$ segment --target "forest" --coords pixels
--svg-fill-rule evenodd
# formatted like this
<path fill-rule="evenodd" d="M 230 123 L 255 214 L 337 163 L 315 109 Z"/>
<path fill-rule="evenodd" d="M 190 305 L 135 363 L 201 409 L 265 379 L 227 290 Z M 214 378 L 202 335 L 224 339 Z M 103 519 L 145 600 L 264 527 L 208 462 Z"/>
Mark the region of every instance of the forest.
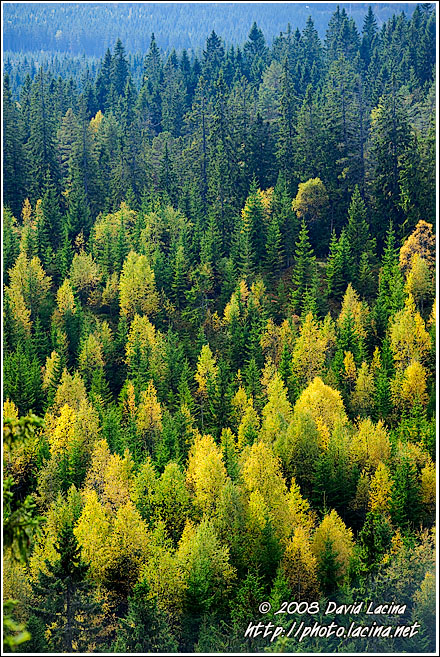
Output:
<path fill-rule="evenodd" d="M 310 15 L 302 30 L 287 25 L 269 46 L 256 22 L 241 46 L 231 46 L 206 23 L 205 44 L 198 56 L 177 45 L 164 54 L 153 33 L 142 57 L 129 51 L 120 38 L 77 76 L 67 56 L 23 76 L 17 59 L 13 88 L 6 68 L 3 83 L 3 335 L 4 651 L 24 653 L 285 652 L 435 652 L 436 371 L 435 236 L 436 202 L 436 24 L 433 4 L 417 4 L 411 15 L 397 12 L 380 25 L 371 6 L 366 10 L 359 29 L 344 7 L 334 7 L 322 39 Z M 400 614 L 373 617 L 375 622 L 391 627 L 417 625 L 415 636 L 400 633 L 362 638 L 281 635 L 275 639 L 245 634 L 250 622 L 288 626 L 294 622 L 371 624 L 372 619 L 353 612 L 324 616 L 329 600 L 339 605 L 396 603 Z M 275 613 L 291 601 L 320 604 L 317 614 Z"/>
<path fill-rule="evenodd" d="M 302 30 L 310 13 L 310 6 L 306 3 L 277 2 L 276 12 L 270 3 L 258 2 L 251 6 L 238 2 L 165 3 L 159 2 L 144 3 L 140 2 L 109 3 L 101 2 L 79 3 L 54 2 L 48 3 L 10 3 L 4 4 L 4 50 L 16 52 L 36 52 L 40 51 L 66 53 L 73 55 L 101 57 L 106 48 L 113 45 L 119 37 L 131 53 L 144 53 L 148 50 L 150 36 L 153 31 L 158 41 L 158 46 L 169 52 L 186 48 L 194 52 L 203 50 L 208 33 L 213 30 L 223 35 L 227 46 L 243 44 L 254 20 L 271 43 L 273 37 L 284 31 L 289 22 Z M 393 15 L 403 12 L 410 18 L 416 6 L 410 2 L 375 2 L 374 11 L 379 27 Z M 333 3 L 322 2 L 312 4 L 314 24 L 320 37 L 324 38 L 329 19 L 335 8 Z M 369 3 L 353 2 L 344 4 L 349 15 L 360 28 Z"/>

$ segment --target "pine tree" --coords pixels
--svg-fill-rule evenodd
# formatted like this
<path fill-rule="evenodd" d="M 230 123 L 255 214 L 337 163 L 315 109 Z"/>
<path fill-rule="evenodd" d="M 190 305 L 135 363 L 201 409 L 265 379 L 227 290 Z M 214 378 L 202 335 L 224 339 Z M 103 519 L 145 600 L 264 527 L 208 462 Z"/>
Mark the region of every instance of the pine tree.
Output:
<path fill-rule="evenodd" d="M 51 102 L 49 98 L 48 81 L 41 67 L 33 84 L 30 108 L 30 133 L 27 148 L 29 167 L 29 176 L 31 180 L 32 204 L 39 198 L 49 178 L 54 187 L 54 193 L 58 194 L 59 172 L 55 148 L 54 118 L 51 111 Z"/>
<path fill-rule="evenodd" d="M 385 245 L 381 266 L 379 273 L 378 292 L 374 309 L 374 315 L 378 336 L 383 335 L 389 320 L 397 311 L 403 309 L 405 297 L 403 277 L 400 268 L 398 250 L 396 247 L 393 224 L 390 222 Z"/>
<path fill-rule="evenodd" d="M 129 74 L 128 63 L 125 54 L 125 50 L 120 39 L 118 39 L 115 44 L 114 51 L 112 58 L 110 74 L 111 83 L 117 96 L 121 96 L 123 95 Z"/>
<path fill-rule="evenodd" d="M 292 276 L 293 289 L 292 294 L 292 305 L 296 313 L 302 313 L 304 309 L 304 302 L 308 291 L 312 298 L 316 299 L 318 291 L 317 288 L 317 275 L 316 260 L 310 243 L 308 230 L 303 220 L 297 243 L 296 241 L 295 259 Z"/>
<path fill-rule="evenodd" d="M 362 38 L 360 50 L 361 57 L 363 61 L 365 69 L 367 69 L 370 63 L 373 51 L 376 45 L 377 35 L 378 30 L 377 26 L 377 22 L 371 6 L 369 6 L 364 20 L 362 32 Z"/>
<path fill-rule="evenodd" d="M 400 457 L 393 478 L 393 485 L 391 495 L 391 509 L 390 507 L 392 521 L 402 529 L 416 526 L 420 519 L 421 513 L 421 493 L 419 479 L 415 463 L 411 462 L 407 455 Z"/>
<path fill-rule="evenodd" d="M 284 255 L 284 267 L 290 267 L 293 261 L 295 241 L 297 237 L 299 228 L 296 214 L 293 210 L 292 205 L 292 199 L 288 190 L 288 184 L 280 171 L 274 190 L 272 200 L 272 214 L 277 218 L 279 227 L 282 235 L 282 247 Z"/>
<path fill-rule="evenodd" d="M 12 97 L 10 87 L 9 76 L 5 73 L 3 87 L 3 150 L 4 154 L 3 169 L 4 173 L 3 177 L 4 185 L 3 189 L 4 199 L 4 204 L 10 208 L 12 212 L 19 216 L 23 200 L 26 181 L 26 161 L 23 147 L 24 133 L 23 128 L 22 115 Z"/>
<path fill-rule="evenodd" d="M 61 211 L 59 197 L 53 180 L 51 176 L 50 170 L 48 167 L 46 174 L 43 187 L 44 193 L 42 200 L 41 209 L 43 224 L 38 227 L 39 239 L 40 235 L 46 235 L 49 239 L 50 246 L 54 252 L 61 246 L 64 234 L 63 225 L 63 219 Z M 45 254 L 41 253 L 41 257 L 44 263 Z"/>
<path fill-rule="evenodd" d="M 404 102 L 400 93 L 397 88 L 397 80 L 393 77 L 378 105 L 372 112 L 371 146 L 375 161 L 372 189 L 376 207 L 375 232 L 378 237 L 378 241 L 384 238 L 384 226 L 383 217 L 388 217 L 399 230 L 404 218 L 400 203 L 401 197 L 400 193 L 399 178 L 402 167 L 403 158 L 410 143 L 410 128 Z"/>
<path fill-rule="evenodd" d="M 294 168 L 294 135 L 295 137 L 294 124 L 295 112 L 297 107 L 298 101 L 293 89 L 292 74 L 287 58 L 283 63 L 283 69 L 281 83 L 280 114 L 281 114 L 280 121 L 277 156 L 281 170 L 291 192 L 296 181 L 293 174 Z"/>
<path fill-rule="evenodd" d="M 49 643 L 51 650 L 57 652 L 73 652 L 75 646 L 77 650 L 86 650 L 93 636 L 100 629 L 96 617 L 100 605 L 93 601 L 91 587 L 87 579 L 88 566 L 82 561 L 79 547 L 71 526 L 67 525 L 61 529 L 55 548 L 58 558 L 54 563 L 46 562 L 47 573 L 43 571 L 39 572 L 38 580 L 33 586 L 33 595 L 37 604 L 31 609 L 37 618 L 42 618 L 51 629 Z"/>
<path fill-rule="evenodd" d="M 117 631 L 117 636 L 114 646 L 114 650 L 119 653 L 126 653 L 177 652 L 178 644 L 170 629 L 168 614 L 160 608 L 156 597 L 151 597 L 147 580 L 142 580 L 135 585 L 133 593 L 128 599 L 128 613 L 121 621 L 121 625 Z"/>
<path fill-rule="evenodd" d="M 282 245 L 282 236 L 279 225 L 277 216 L 273 213 L 267 230 L 266 251 L 266 269 L 270 280 L 274 282 L 278 280 L 283 266 L 284 256 Z"/>

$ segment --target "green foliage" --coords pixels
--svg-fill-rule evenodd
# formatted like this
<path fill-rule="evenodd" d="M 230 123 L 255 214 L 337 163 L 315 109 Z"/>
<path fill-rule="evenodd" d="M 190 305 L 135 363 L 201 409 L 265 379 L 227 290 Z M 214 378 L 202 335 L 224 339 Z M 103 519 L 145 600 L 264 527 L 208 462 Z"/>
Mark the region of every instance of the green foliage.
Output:
<path fill-rule="evenodd" d="M 41 618 L 51 628 L 48 642 L 49 648 L 53 651 L 61 651 L 72 652 L 74 646 L 80 649 L 88 645 L 93 636 L 98 630 L 96 623 L 96 615 L 99 610 L 99 605 L 93 601 L 91 594 L 91 587 L 86 578 L 88 567 L 82 562 L 77 541 L 70 526 L 66 526 L 61 529 L 58 541 L 55 547 L 58 557 L 54 564 L 46 564 L 48 573 L 40 571 L 38 579 L 33 588 L 33 595 L 37 605 L 31 607 L 37 618 Z"/>
<path fill-rule="evenodd" d="M 138 582 L 133 591 L 133 595 L 128 598 L 128 613 L 121 621 L 113 647 L 114 651 L 120 653 L 126 653 L 135 652 L 140 653 L 163 652 L 178 652 L 178 645 L 170 630 L 168 617 L 158 606 L 155 598 L 151 596 L 146 580 Z"/>

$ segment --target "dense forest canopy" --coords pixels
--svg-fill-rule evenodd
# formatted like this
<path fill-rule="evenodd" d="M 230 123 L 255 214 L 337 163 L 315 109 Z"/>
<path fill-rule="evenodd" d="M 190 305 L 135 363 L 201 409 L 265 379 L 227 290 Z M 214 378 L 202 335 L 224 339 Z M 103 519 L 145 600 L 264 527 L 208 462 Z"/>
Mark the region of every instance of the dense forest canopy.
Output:
<path fill-rule="evenodd" d="M 293 652 L 429 652 L 435 648 L 435 197 L 435 16 L 432 4 L 419 4 L 380 23 L 371 7 L 357 24 L 343 6 L 333 7 L 325 30 L 316 30 L 314 7 L 301 28 L 287 26 L 269 43 L 256 22 L 242 41 L 230 46 L 209 24 L 199 54 L 190 54 L 171 32 L 166 54 L 152 34 L 142 55 L 131 50 L 135 35 L 88 59 L 49 53 L 46 65 L 30 71 L 24 51 L 7 63 L 3 85 L 3 280 L 5 553 L 4 557 L 5 647 L 30 652 L 247 652 L 269 650 Z M 282 623 L 305 618 L 274 615 L 283 601 L 321 601 L 321 611 L 329 598 L 343 603 L 393 600 L 406 608 L 385 624 L 421 624 L 415 637 L 307 638 L 300 644 L 293 638 L 244 637 L 249 620 Z M 88 29 L 86 5 L 65 5 L 74 21 Z M 102 36 L 108 27 L 113 6 L 103 5 Z M 80 45 L 85 49 L 88 36 L 71 28 Z M 270 601 L 273 611 L 261 617 L 260 602 Z M 360 621 L 349 613 L 341 622 Z"/>
<path fill-rule="evenodd" d="M 303 30 L 312 7 L 315 26 L 320 37 L 324 38 L 329 19 L 335 8 L 334 3 L 278 3 L 275 11 L 271 3 L 107 3 L 9 3 L 4 5 L 4 49 L 14 51 L 52 51 L 99 56 L 120 37 L 130 52 L 146 51 L 149 44 L 149 34 L 155 33 L 159 47 L 169 51 L 186 49 L 195 51 L 203 49 L 206 36 L 203 26 L 225 36 L 227 45 L 240 45 L 245 41 L 252 23 L 256 21 L 263 29 L 263 33 L 269 42 L 290 24 Z M 410 18 L 415 8 L 415 3 L 381 2 L 374 5 L 375 16 L 379 27 L 393 15 L 403 12 Z M 369 3 L 340 3 L 360 30 Z"/>

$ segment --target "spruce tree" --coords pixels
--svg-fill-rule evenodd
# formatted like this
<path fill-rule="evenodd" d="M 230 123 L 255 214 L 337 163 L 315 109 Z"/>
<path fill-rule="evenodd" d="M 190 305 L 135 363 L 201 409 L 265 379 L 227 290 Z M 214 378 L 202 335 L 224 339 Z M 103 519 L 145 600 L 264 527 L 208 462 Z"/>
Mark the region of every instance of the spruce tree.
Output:
<path fill-rule="evenodd" d="M 30 105 L 30 132 L 27 144 L 27 150 L 29 165 L 29 176 L 31 181 L 32 203 L 41 197 L 41 192 L 45 187 L 49 178 L 56 194 L 59 190 L 59 170 L 55 147 L 55 141 L 54 118 L 52 112 L 52 106 L 49 96 L 48 84 L 46 75 L 41 67 L 32 86 L 32 93 Z"/>
<path fill-rule="evenodd" d="M 22 115 L 16 104 L 12 99 L 9 81 L 9 76 L 5 73 L 3 87 L 3 151 L 4 155 L 3 164 L 3 192 L 4 204 L 9 207 L 16 216 L 20 216 L 19 215 L 24 197 L 24 192 L 26 184 L 26 161 L 23 147 L 24 133 L 23 128 Z"/>
<path fill-rule="evenodd" d="M 40 570 L 37 581 L 33 586 L 33 593 L 35 604 L 31 609 L 36 617 L 42 619 L 51 629 L 49 643 L 50 651 L 61 652 L 86 651 L 99 629 L 96 616 L 99 610 L 99 605 L 93 601 L 92 588 L 87 578 L 88 566 L 82 561 L 79 547 L 71 526 L 65 525 L 61 530 L 57 541 L 54 547 L 59 556 L 54 563 L 46 562 L 47 573 Z"/>
<path fill-rule="evenodd" d="M 296 241 L 295 259 L 292 276 L 293 289 L 292 290 L 292 305 L 294 310 L 297 314 L 301 314 L 304 309 L 304 304 L 307 292 L 312 299 L 316 299 L 318 294 L 317 283 L 317 274 L 316 259 L 309 240 L 309 235 L 307 227 L 303 220 L 297 243 Z"/>

